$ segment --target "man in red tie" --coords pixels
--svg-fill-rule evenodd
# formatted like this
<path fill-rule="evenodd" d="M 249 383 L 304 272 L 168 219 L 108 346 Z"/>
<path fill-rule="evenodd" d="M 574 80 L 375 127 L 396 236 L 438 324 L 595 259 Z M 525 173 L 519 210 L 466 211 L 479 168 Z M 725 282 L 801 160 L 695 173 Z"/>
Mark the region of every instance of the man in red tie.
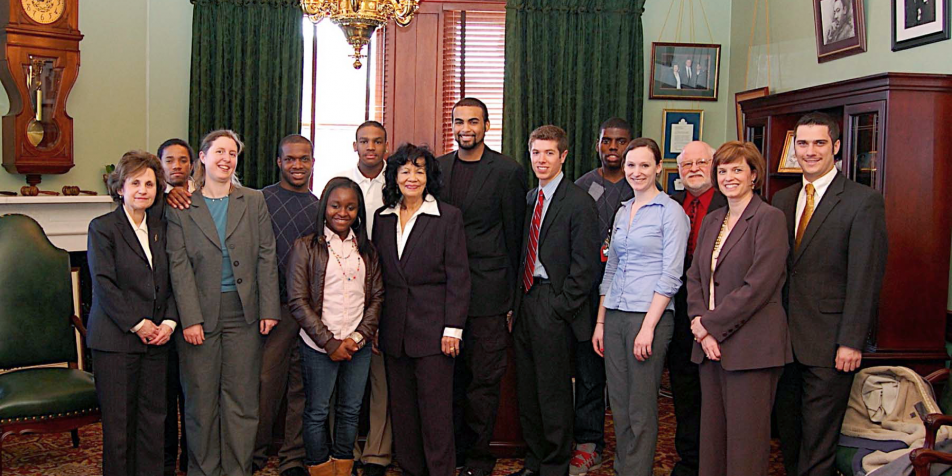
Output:
<path fill-rule="evenodd" d="M 568 141 L 565 131 L 556 126 L 546 125 L 533 130 L 529 138 L 529 149 L 532 169 L 539 181 L 539 186 L 529 192 L 520 271 L 521 282 L 516 293 L 516 311 L 509 325 L 513 334 L 520 421 L 528 449 L 524 468 L 513 475 L 564 476 L 568 474 L 572 446 L 574 414 L 570 356 L 574 339 L 587 341 L 593 332 L 586 303 L 596 275 L 599 247 L 596 204 L 588 193 L 563 176 L 562 167 L 568 155 Z"/>
<path fill-rule="evenodd" d="M 698 365 L 691 362 L 691 355 L 694 343 L 690 320 L 687 314 L 687 292 L 685 283 L 675 295 L 675 323 L 673 337 L 669 347 L 667 357 L 676 421 L 675 446 L 679 459 L 672 471 L 671 476 L 697 476 L 699 469 L 699 448 L 701 395 Z M 672 193 L 672 198 L 681 204 L 690 220 L 691 227 L 685 259 L 684 273 L 690 268 L 701 223 L 706 214 L 726 205 L 726 198 L 713 187 L 712 176 L 713 148 L 705 142 L 695 141 L 686 145 L 677 159 L 681 182 L 685 190 Z M 681 277 L 682 284 L 687 282 L 686 276 Z"/>

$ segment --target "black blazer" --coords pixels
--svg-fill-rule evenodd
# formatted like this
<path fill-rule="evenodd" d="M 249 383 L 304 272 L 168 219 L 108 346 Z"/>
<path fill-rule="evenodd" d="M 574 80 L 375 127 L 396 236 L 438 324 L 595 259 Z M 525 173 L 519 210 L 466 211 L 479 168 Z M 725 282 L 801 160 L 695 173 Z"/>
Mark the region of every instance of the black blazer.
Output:
<path fill-rule="evenodd" d="M 541 226 L 539 237 L 538 257 L 547 274 L 556 296 L 553 302 L 553 310 L 556 316 L 572 326 L 573 333 L 579 341 L 588 341 L 592 335 L 592 324 L 589 314 L 591 310 L 587 303 L 598 271 L 601 267 L 599 253 L 600 245 L 596 204 L 588 193 L 564 176 L 552 197 Z M 528 238 L 532 215 L 539 192 L 538 186 L 527 194 L 527 204 L 523 230 L 518 285 L 515 298 L 517 311 L 525 292 L 521 277 L 524 272 Z"/>
<path fill-rule="evenodd" d="M 166 226 L 159 209 L 154 207 L 148 211 L 146 216 L 153 267 L 151 267 L 121 204 L 114 211 L 98 217 L 91 222 L 88 229 L 87 257 L 92 278 L 92 305 L 88 321 L 87 345 L 92 349 L 113 352 L 145 353 L 147 347 L 131 330 L 143 319 L 149 319 L 157 325 L 166 319 L 179 320 L 171 288 L 168 259 L 166 252 Z M 155 200 L 164 200 L 164 196 L 159 193 Z"/>
<path fill-rule="evenodd" d="M 871 327 L 875 322 L 879 306 L 879 296 L 887 258 L 887 235 L 883 197 L 879 192 L 848 179 L 838 173 L 818 204 L 804 234 L 799 250 L 795 250 L 796 206 L 802 182 L 780 191 L 774 196 L 773 204 L 786 214 L 790 252 L 788 256 L 788 279 L 784 294 L 794 354 L 798 361 L 809 366 L 834 368 L 837 346 L 863 350 Z"/>
<path fill-rule="evenodd" d="M 715 310 L 709 310 L 712 252 L 728 209 L 723 207 L 706 216 L 699 232 L 693 263 L 688 273 L 688 316 L 701 316 L 703 325 L 719 343 L 721 348 L 721 364 L 725 370 L 747 370 L 782 366 L 793 361 L 786 316 L 781 300 L 788 247 L 785 218 L 782 212 L 766 203 L 759 196 L 754 195 L 722 246 L 714 274 Z M 699 365 L 705 357 L 699 344 L 695 342 L 691 360 Z"/>
<path fill-rule="evenodd" d="M 526 211 L 524 199 L 526 192 L 526 178 L 524 168 L 513 160 L 486 147 L 464 199 L 460 204 L 449 200 L 453 169 L 457 152 L 450 153 L 438 158 L 444 177 L 444 189 L 442 196 L 447 197 L 445 203 L 461 209 L 471 275 L 472 287 L 469 315 L 474 316 L 504 315 L 512 309 L 512 290 L 516 285 L 523 225 Z"/>
<path fill-rule="evenodd" d="M 681 279 L 682 285 L 679 289 L 674 298 L 675 306 L 675 319 L 679 321 L 688 317 L 687 306 L 687 273 L 692 264 L 692 257 L 686 253 L 683 269 L 683 274 Z M 727 200 L 716 188 L 713 195 L 706 212 L 705 218 L 715 210 L 727 206 Z M 682 205 L 687 198 L 688 193 L 687 190 L 673 193 L 670 197 Z M 699 230 L 698 241 L 700 240 L 700 232 Z"/>
<path fill-rule="evenodd" d="M 398 215 L 392 214 L 380 215 L 386 207 L 376 210 L 374 219 L 373 242 L 377 249 L 382 270 L 385 292 L 384 304 L 379 326 L 379 342 L 382 352 L 395 357 L 405 356 L 416 358 L 441 354 L 441 340 L 445 327 L 464 329 L 470 300 L 470 275 L 461 211 L 437 200 L 440 216 L 422 214 L 417 217 L 400 259 L 397 255 L 396 230 Z"/>

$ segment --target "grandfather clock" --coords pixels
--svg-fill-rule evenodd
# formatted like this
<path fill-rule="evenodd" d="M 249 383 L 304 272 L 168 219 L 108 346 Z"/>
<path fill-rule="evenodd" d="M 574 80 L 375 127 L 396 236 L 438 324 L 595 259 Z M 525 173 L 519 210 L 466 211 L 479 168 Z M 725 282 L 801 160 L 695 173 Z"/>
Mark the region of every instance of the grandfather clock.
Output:
<path fill-rule="evenodd" d="M 78 75 L 80 61 L 79 44 L 83 37 L 78 28 L 78 0 L 0 0 L 0 41 L 4 56 L 0 68 L 0 79 L 9 98 L 10 112 L 2 118 L 2 165 L 10 173 L 25 174 L 29 185 L 39 184 L 42 174 L 64 174 L 73 167 L 73 122 L 66 112 L 66 101 Z"/>

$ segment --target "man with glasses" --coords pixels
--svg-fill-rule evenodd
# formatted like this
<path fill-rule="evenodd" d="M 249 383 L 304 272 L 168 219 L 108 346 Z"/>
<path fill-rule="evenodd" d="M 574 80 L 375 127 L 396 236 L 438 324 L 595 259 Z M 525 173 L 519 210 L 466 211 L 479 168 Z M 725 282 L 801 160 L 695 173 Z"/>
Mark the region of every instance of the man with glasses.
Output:
<path fill-rule="evenodd" d="M 694 342 L 690 321 L 687 311 L 687 287 L 683 284 L 675 296 L 675 326 L 667 357 L 677 425 L 675 439 L 675 445 L 679 458 L 672 472 L 672 476 L 696 476 L 698 472 L 699 457 L 698 450 L 700 424 L 701 394 L 698 365 L 691 362 L 691 354 Z M 705 142 L 695 141 L 686 145 L 677 159 L 681 181 L 685 190 L 672 194 L 672 198 L 681 204 L 690 220 L 691 227 L 685 259 L 684 273 L 690 268 L 702 220 L 708 213 L 727 205 L 726 198 L 713 187 L 712 176 L 713 148 Z M 682 283 L 687 283 L 686 276 L 682 276 Z"/>

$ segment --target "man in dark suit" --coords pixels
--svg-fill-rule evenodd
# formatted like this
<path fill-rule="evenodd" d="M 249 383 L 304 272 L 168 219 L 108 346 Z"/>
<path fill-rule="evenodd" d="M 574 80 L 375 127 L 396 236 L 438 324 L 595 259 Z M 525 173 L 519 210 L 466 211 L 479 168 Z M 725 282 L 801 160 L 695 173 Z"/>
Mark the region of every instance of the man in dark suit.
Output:
<path fill-rule="evenodd" d="M 785 301 L 795 361 L 786 366 L 778 388 L 776 403 L 778 423 L 787 475 L 828 475 L 832 472 L 835 449 L 855 370 L 859 368 L 868 333 L 875 324 L 887 253 L 887 239 L 883 196 L 874 190 L 846 178 L 834 168 L 834 155 L 840 150 L 839 125 L 830 117 L 821 113 L 811 113 L 801 118 L 796 125 L 795 153 L 803 172 L 803 182 L 779 191 L 772 203 L 786 214 L 790 243 Z"/>
<path fill-rule="evenodd" d="M 685 190 L 671 194 L 672 198 L 683 206 L 691 224 L 682 279 L 682 285 L 675 296 L 675 321 L 673 337 L 669 346 L 667 358 L 676 419 L 675 447 L 679 456 L 679 460 L 672 471 L 672 476 L 698 475 L 701 399 L 700 380 L 698 366 L 690 361 L 695 338 L 691 330 L 691 320 L 687 312 L 687 284 L 686 274 L 691 265 L 702 221 L 707 214 L 727 205 L 725 197 L 713 186 L 712 177 L 713 147 L 701 141 L 695 141 L 686 145 L 677 159 L 680 176 Z"/>
<path fill-rule="evenodd" d="M 490 126 L 487 108 L 483 102 L 474 98 L 463 98 L 454 105 L 452 116 L 454 137 L 460 149 L 437 159 L 445 176 L 442 195 L 447 203 L 461 209 L 463 216 L 472 287 L 468 317 L 464 331 L 461 358 L 456 360 L 454 382 L 454 422 L 457 462 L 464 464 L 461 476 L 488 476 L 496 462 L 490 448 L 500 398 L 500 383 L 507 368 L 507 345 L 506 318 L 512 309 L 511 290 L 515 288 L 525 208 L 526 179 L 524 169 L 512 159 L 488 148 L 484 142 L 485 134 Z"/>
<path fill-rule="evenodd" d="M 599 252 L 597 213 L 594 201 L 588 193 L 563 176 L 562 167 L 568 154 L 568 142 L 565 130 L 547 124 L 532 131 L 529 140 L 529 151 L 533 171 L 539 180 L 539 186 L 529 192 L 520 271 L 520 284 L 516 291 L 517 312 L 513 316 L 510 326 L 513 333 L 520 421 L 528 448 L 524 468 L 514 474 L 522 475 L 565 476 L 569 471 L 574 415 L 570 356 L 574 339 L 586 340 L 591 338 L 592 328 L 586 303 L 594 282 Z"/>

